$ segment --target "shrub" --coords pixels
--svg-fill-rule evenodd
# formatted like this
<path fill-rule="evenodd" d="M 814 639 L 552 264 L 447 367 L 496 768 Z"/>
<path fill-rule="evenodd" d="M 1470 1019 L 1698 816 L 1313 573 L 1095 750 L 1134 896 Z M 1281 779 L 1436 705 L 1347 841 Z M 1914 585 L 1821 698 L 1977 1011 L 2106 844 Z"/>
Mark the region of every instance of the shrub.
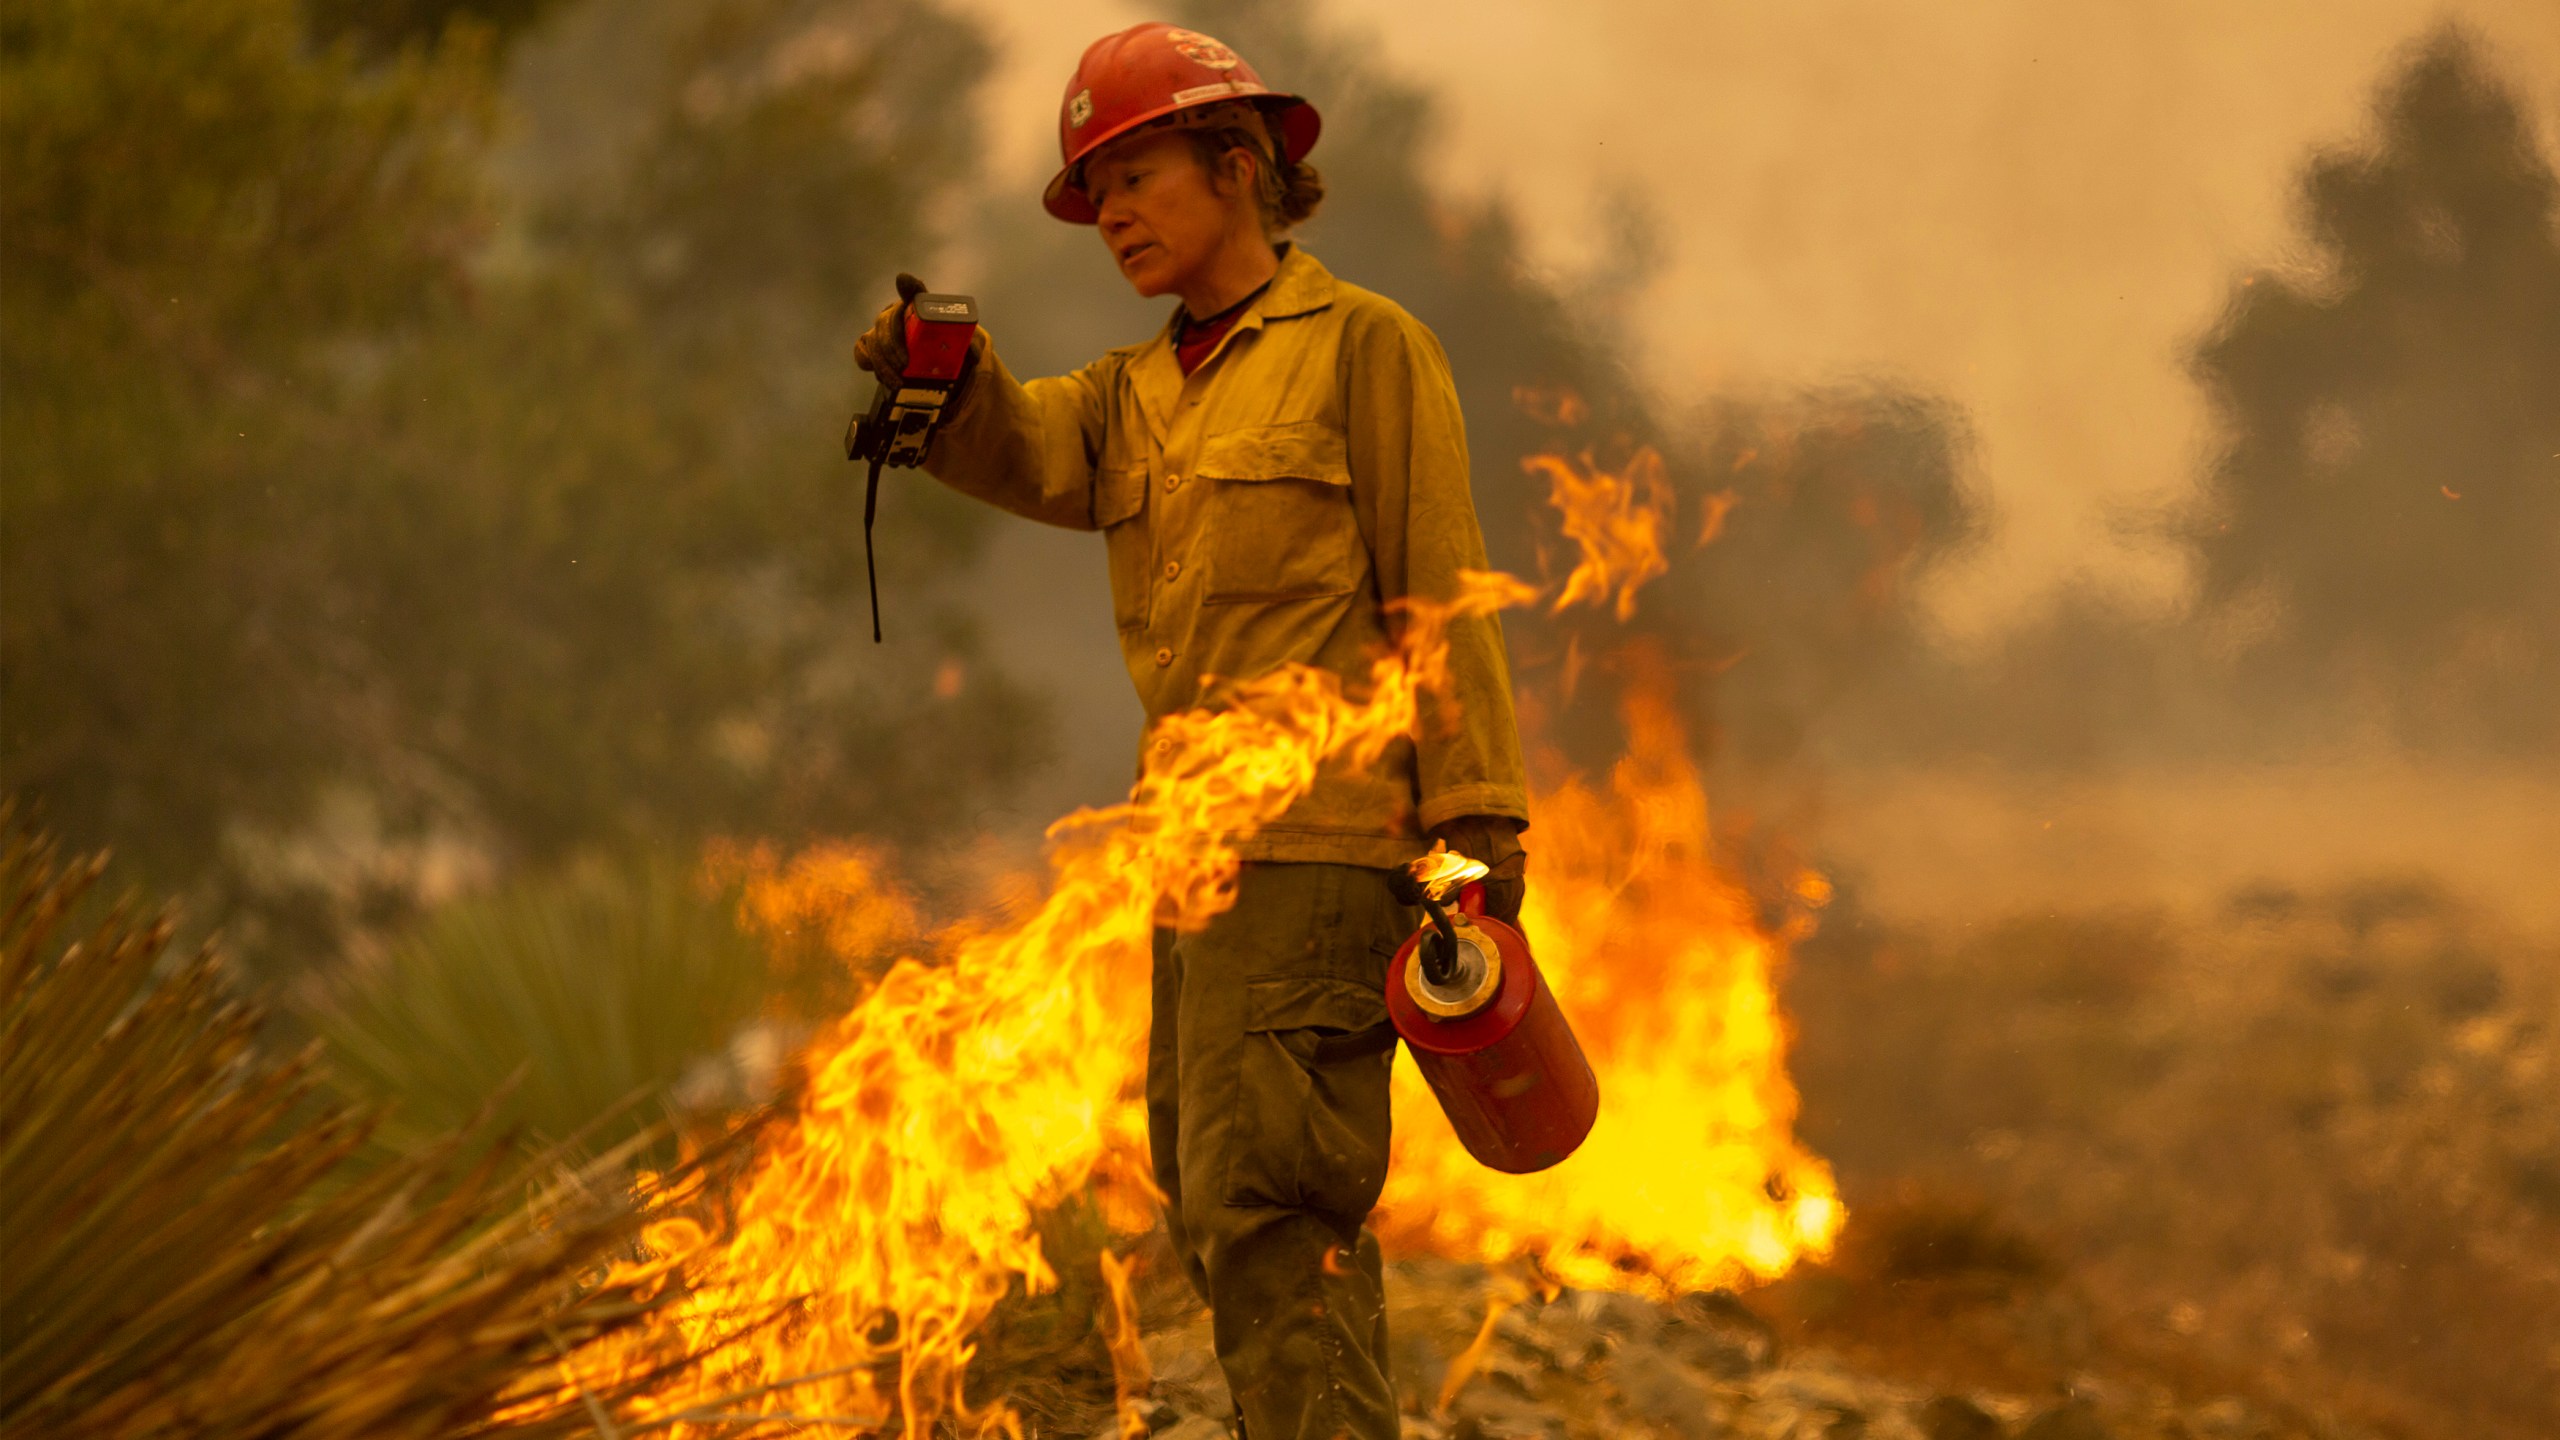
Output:
<path fill-rule="evenodd" d="M 8 1263 L 0 1268 L 0 1433 L 99 1436 L 425 1437 L 582 1431 L 622 1394 L 544 1396 L 539 1368 L 561 1349 L 646 1320 L 655 1302 L 631 1283 L 593 1280 L 652 1216 L 616 1183 L 621 1154 L 561 1174 L 552 1156 L 526 1166 L 457 1132 L 352 1179 L 341 1165 L 368 1135 L 354 1110 L 312 1102 L 311 1056 L 279 1062 L 258 1049 L 259 1011 L 235 998 L 211 952 L 163 964 L 169 925 L 126 901 L 77 944 L 55 943 L 103 868 L 100 860 L 62 867 L 50 845 L 15 828 L 0 811 L 0 1233 L 8 1236 Z"/>
<path fill-rule="evenodd" d="M 728 906 L 672 862 L 575 869 L 448 905 L 325 984 L 307 992 L 300 1014 L 326 1042 L 329 1074 L 347 1096 L 388 1106 L 380 1138 L 391 1151 L 410 1151 L 487 1109 L 537 1144 L 617 1145 L 653 1121 L 745 1095 L 762 1067 L 748 1027 L 768 992 L 768 968 L 758 944 L 740 931 Z"/>

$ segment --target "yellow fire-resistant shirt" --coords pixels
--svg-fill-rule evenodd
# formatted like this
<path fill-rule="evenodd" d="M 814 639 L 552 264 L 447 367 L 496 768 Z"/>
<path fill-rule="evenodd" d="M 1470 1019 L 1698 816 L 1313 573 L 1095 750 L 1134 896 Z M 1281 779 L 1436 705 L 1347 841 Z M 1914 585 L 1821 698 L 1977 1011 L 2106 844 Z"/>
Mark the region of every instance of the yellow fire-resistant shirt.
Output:
<path fill-rule="evenodd" d="M 1388 601 L 1454 596 L 1459 571 L 1488 565 L 1472 502 L 1463 420 L 1442 347 L 1427 329 L 1392 301 L 1336 279 L 1304 249 L 1290 248 L 1270 284 L 1199 368 L 1186 378 L 1175 356 L 1173 325 L 1145 344 L 1115 350 L 1070 375 L 1017 382 L 988 345 L 971 386 L 933 446 L 926 468 L 954 488 L 1039 522 L 1104 531 L 1119 643 L 1150 721 L 1215 699 L 1211 679 L 1246 680 L 1292 661 L 1333 672 L 1357 695 L 1389 633 Z M 1519 744 L 1500 625 L 1491 616 L 1451 626 L 1450 700 L 1365 774 L 1334 764 L 1285 816 L 1242 843 L 1244 859 L 1392 866 L 1414 858 L 1427 828 L 1466 814 L 1528 819 Z"/>

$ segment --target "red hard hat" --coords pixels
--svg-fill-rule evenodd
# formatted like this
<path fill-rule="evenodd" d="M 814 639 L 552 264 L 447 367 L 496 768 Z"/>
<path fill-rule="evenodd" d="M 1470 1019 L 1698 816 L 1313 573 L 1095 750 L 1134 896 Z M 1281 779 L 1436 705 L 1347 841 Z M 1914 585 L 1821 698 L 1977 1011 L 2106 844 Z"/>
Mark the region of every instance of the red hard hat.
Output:
<path fill-rule="evenodd" d="M 1104 37 L 1087 48 L 1065 94 L 1059 123 L 1063 165 L 1044 193 L 1044 207 L 1054 216 L 1073 223 L 1093 224 L 1099 215 L 1074 178 L 1080 163 L 1103 145 L 1140 126 L 1178 112 L 1233 101 L 1252 103 L 1262 110 L 1280 146 L 1284 163 L 1294 163 L 1310 152 L 1322 128 L 1318 112 L 1300 96 L 1272 92 L 1233 49 L 1206 34 L 1151 21 Z"/>

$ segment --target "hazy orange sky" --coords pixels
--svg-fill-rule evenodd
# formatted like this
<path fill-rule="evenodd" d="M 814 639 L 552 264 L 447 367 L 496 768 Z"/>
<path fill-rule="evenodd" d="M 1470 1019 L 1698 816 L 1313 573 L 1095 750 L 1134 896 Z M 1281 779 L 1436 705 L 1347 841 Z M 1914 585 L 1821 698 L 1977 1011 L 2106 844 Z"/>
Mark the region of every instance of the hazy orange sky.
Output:
<path fill-rule="evenodd" d="M 2202 404 L 2179 359 L 2246 266 L 2283 263 L 2292 245 L 2292 179 L 2312 148 L 2355 140 L 2394 50 L 2450 18 L 2485 38 L 2550 142 L 2560 130 L 2560 0 L 2177 0 L 2067 4 L 2044 0 L 1805 0 L 1715 5 L 1666 0 L 1417 0 L 1367 7 L 1333 1 L 1323 13 L 1442 99 L 1437 174 L 1453 193 L 1510 195 L 1543 267 L 1570 283 L 1591 260 L 1590 218 L 1613 192 L 1641 192 L 1663 223 L 1667 265 L 1643 298 L 1639 340 L 1672 407 L 1709 391 L 1883 374 L 1956 398 L 1977 428 L 1976 477 L 2000 516 L 1999 542 L 1942 584 L 1938 611 L 1959 632 L 1972 631 L 2075 572 L 2174 594 L 2177 569 L 2110 533 L 2125 509 L 2175 497 L 2190 482 L 2206 438 Z M 1054 162 L 1054 106 L 1084 43 L 1150 12 L 1111 0 L 976 0 L 1005 53 L 989 93 L 995 182 L 1032 192 Z M 1323 77 L 1266 75 L 1323 99 Z M 1096 249 L 1095 283 L 1116 283 Z"/>

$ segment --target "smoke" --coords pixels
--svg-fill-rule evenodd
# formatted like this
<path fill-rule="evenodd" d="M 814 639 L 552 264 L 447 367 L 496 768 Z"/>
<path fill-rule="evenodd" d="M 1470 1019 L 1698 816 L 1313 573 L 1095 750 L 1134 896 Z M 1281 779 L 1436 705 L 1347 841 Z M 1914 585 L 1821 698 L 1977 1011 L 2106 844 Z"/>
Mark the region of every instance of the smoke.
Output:
<path fill-rule="evenodd" d="M 1514 198 L 1532 262 L 1559 278 L 1592 268 L 1596 217 L 1613 195 L 1632 190 L 1660 216 L 1664 264 L 1621 342 L 1641 345 L 1649 385 L 1675 403 L 1737 386 L 1817 384 L 1878 374 L 1950 400 L 1972 420 L 1981 480 L 2002 526 L 1976 563 L 1940 576 L 1929 597 L 1935 618 L 1977 636 L 2032 613 L 2042 592 L 2084 570 L 2153 604 L 2180 594 L 2188 572 L 2174 548 L 2124 543 L 2116 512 L 2185 491 L 2210 441 L 2210 411 L 2178 364 L 2239 271 L 2294 251 L 2290 184 L 2308 152 L 2355 134 L 2398 48 L 2452 16 L 2480 37 L 2546 143 L 2560 130 L 2560 11 L 2536 0 L 2388 0 L 2224 6 L 2178 0 L 2128 7 L 2059 7 L 2014 1 L 1921 8 L 1859 0 L 1796 6 L 1696 6 L 1629 0 L 1574 7 L 1423 2 L 1359 17 L 1389 73 L 1427 83 L 1446 116 L 1428 160 L 1436 180 L 1458 193 L 1498 191 Z"/>
<path fill-rule="evenodd" d="M 1402 300 L 1448 341 L 1472 428 L 1479 506 L 1498 559 L 1531 574 L 1551 515 L 1517 457 L 1547 447 L 1610 461 L 1656 446 L 1689 531 L 1708 503 L 1732 502 L 1724 533 L 1644 591 L 1637 620 L 1677 661 L 1724 816 L 1793 835 L 1881 903 L 1941 916 L 2056 897 L 2210 897 L 2247 874 L 2317 881 L 2346 867 L 2452 864 L 2492 885 L 2536 842 L 2514 771 L 2555 715 L 2531 559 L 2552 523 L 2512 507 L 2424 517 L 2445 542 L 2401 548 L 2388 504 L 2354 525 L 2334 487 L 2295 490 L 2242 542 L 2212 543 L 2247 431 L 2302 423 L 2253 411 L 2206 355 L 2268 326 L 2278 295 L 2355 310 L 2305 188 L 2317 167 L 2399 174 L 2469 152 L 2522 185 L 2553 151 L 2560 17 L 2535 4 L 2164 7 L 2107 15 L 1998 4 L 1913 17 L 1876 5 L 1710 11 L 1620 2 L 1572 12 L 1424 4 L 1353 17 L 1323 5 L 1193 7 L 1180 16 L 1240 45 L 1273 80 L 1318 94 L 1333 201 L 1305 239 L 1336 271 Z M 1009 46 L 989 89 L 990 197 L 966 247 L 998 338 L 1021 369 L 1063 368 L 1150 332 L 1163 311 L 1128 299 L 1089 237 L 1038 215 L 1059 78 L 1088 37 L 1143 16 L 1097 4 L 989 16 Z M 1007 526 L 984 577 L 987 630 L 1007 666 L 1059 698 L 1061 762 L 1008 819 L 1023 828 L 1125 785 L 1138 716 L 1120 674 L 1090 539 Z M 2409 411 L 2416 389 L 2357 396 L 2409 422 L 2358 461 L 2374 495 L 2404 491 L 2412 458 L 2549 455 L 2531 432 L 2535 312 L 2474 266 L 2414 314 L 2440 405 Z M 1613 753 L 1610 676 L 1586 672 L 1541 736 L 1585 769 Z M 2416 141 L 2391 106 L 2418 66 L 2444 63 L 2443 14 L 2461 17 L 2459 104 Z M 2399 340 L 2332 318 L 2324 369 L 2379 380 Z M 1571 629 L 1517 614 L 1506 624 L 1521 667 L 1573 664 Z M 1520 384 L 1579 392 L 1592 418 L 1570 430 L 1539 423 L 1512 399 Z M 2397 313 L 2421 292 L 2383 287 L 2357 313 Z M 2463 547 L 2485 535 L 2512 559 L 2472 567 Z M 2506 496 L 2526 494 L 2532 470 L 2508 464 Z M 2266 569 L 2306 545 L 2327 560 Z"/>
<path fill-rule="evenodd" d="M 2297 189 L 2302 263 L 2233 274 L 2224 314 L 2190 353 L 2199 393 L 2213 402 L 2215 451 L 2196 492 L 2125 527 L 2186 555 L 2201 581 L 2192 603 L 2165 607 L 2118 582 L 2084 575 L 1986 646 L 1940 650 L 1894 691 L 1895 715 L 1862 721 L 1882 755 L 1926 763 L 1966 757 L 2041 772 L 2295 759 L 2309 751 L 2395 748 L 2442 759 L 2473 750 L 2519 762 L 2546 756 L 2560 715 L 2560 422 L 2560 224 L 2550 163 L 2521 119 L 2514 91 L 2471 37 L 2448 29 L 2410 48 L 2381 89 L 2370 134 L 2308 157 Z"/>
<path fill-rule="evenodd" d="M 1520 464 L 1531 453 L 1589 451 L 1611 464 L 1646 446 L 1668 456 L 1667 478 L 1691 517 L 1674 574 L 1644 601 L 1635 623 L 1685 673 L 1696 709 L 1721 721 L 1739 753 L 1766 767 L 1796 760 L 1816 716 L 1846 692 L 1883 678 L 1917 638 L 1918 579 L 1977 530 L 1978 509 L 1964 492 L 1965 424 L 1950 407 L 1886 381 L 1659 400 L 1631 332 L 1631 310 L 1660 259 L 1663 234 L 1650 208 L 1624 199 L 1593 217 L 1597 259 L 1585 276 L 1563 282 L 1531 261 L 1516 196 L 1453 194 L 1434 171 L 1446 119 L 1435 95 L 1385 69 L 1358 33 L 1322 23 L 1311 6 L 1204 3 L 1181 17 L 1238 45 L 1268 77 L 1324 76 L 1326 208 L 1299 238 L 1340 276 L 1394 298 L 1433 328 L 1446 346 L 1469 423 L 1477 506 L 1495 566 L 1540 575 L 1562 550 L 1545 482 Z M 1005 663 L 1063 697 L 1066 763 L 1025 800 L 1019 819 L 1036 823 L 1062 800 L 1104 799 L 1126 784 L 1136 721 L 1104 615 L 1092 538 L 1011 530 L 987 570 L 986 612 Z M 1171 302 L 1131 302 L 1090 237 L 997 195 L 981 218 L 960 279 L 980 293 L 992 336 L 1019 371 L 1063 370 L 1160 326 Z M 1614 677 L 1578 672 L 1577 622 L 1518 615 L 1507 621 L 1517 668 L 1575 670 L 1568 682 L 1538 688 L 1575 697 L 1562 712 L 1543 715 L 1540 739 L 1587 766 L 1616 754 Z M 1702 514 L 1731 506 L 1711 563 L 1694 563 Z"/>
<path fill-rule="evenodd" d="M 1508 325 L 1439 301 L 1439 266 L 1471 245 L 1511 269 L 1511 285 L 1558 305 L 1562 336 L 1613 367 L 1627 406 L 1680 428 L 1696 410 L 1857 386 L 1937 408 L 1951 424 L 1950 456 L 1983 542 L 1956 564 L 1929 564 L 1915 619 L 2014 658 L 2061 615 L 2104 613 L 2139 631 L 2183 602 L 2197 568 L 2187 548 L 2126 516 L 2181 503 L 2217 443 L 2208 394 L 2181 367 L 2240 273 L 2305 250 L 2289 207 L 2292 177 L 2315 150 L 2354 135 L 2393 54 L 2444 10 L 2402 3 L 2099 15 L 2000 4 L 1917 18 L 1865 3 L 1779 11 L 1705 11 L 1622 0 L 1593 11 L 1421 5 L 1353 18 L 1326 7 L 1194 7 L 1187 18 L 1241 44 L 1277 83 L 1312 85 L 1329 114 L 1321 161 L 1338 177 L 1336 203 L 1307 239 L 1337 270 L 1386 290 L 1442 329 L 1462 372 L 1523 368 Z M 1045 169 L 1057 81 L 1084 39 L 1139 16 L 1096 4 L 988 17 L 1013 44 L 989 94 L 998 190 L 989 211 L 1035 233 L 987 240 L 990 252 L 1041 238 L 1027 197 Z M 2560 22 L 2530 3 L 2456 6 L 2507 87 L 2560 73 Z M 1502 527 L 1519 431 L 1495 385 L 1467 391 L 1488 529 Z M 1100 259 L 1052 237 L 1024 301 L 1093 314 L 1091 294 L 1117 286 Z M 1120 318 L 1059 349 L 1061 365 L 1143 334 L 1157 319 L 1112 297 Z M 1403 166 L 1426 203 L 1385 203 L 1363 174 Z M 2044 718 L 2071 745 L 2105 747 L 2088 724 Z M 2528 103 L 2518 113 L 2527 138 L 2555 117 Z M 1398 244 L 1419 223 L 1441 241 Z M 1728 699 L 1765 693 L 1738 676 Z M 1894 728 L 1943 734 L 1954 721 Z M 2134 668 L 2187 663 L 2132 655 Z"/>

